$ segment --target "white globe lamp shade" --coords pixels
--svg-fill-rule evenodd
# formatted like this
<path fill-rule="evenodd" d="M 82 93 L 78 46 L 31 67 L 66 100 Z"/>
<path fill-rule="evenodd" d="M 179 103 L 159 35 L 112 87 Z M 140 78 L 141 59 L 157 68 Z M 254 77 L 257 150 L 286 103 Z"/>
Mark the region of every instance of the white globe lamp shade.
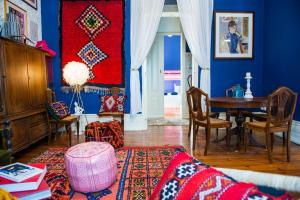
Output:
<path fill-rule="evenodd" d="M 63 70 L 63 77 L 66 82 L 67 83 L 71 86 L 82 85 L 87 82 L 87 81 L 89 78 L 89 68 L 83 63 L 73 61 L 66 64 Z"/>

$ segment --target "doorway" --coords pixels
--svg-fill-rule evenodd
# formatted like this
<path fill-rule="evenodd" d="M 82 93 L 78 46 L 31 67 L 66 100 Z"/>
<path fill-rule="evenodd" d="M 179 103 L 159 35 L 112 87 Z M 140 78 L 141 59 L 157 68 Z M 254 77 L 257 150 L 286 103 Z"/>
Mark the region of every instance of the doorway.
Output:
<path fill-rule="evenodd" d="M 188 66 L 185 60 L 187 58 L 186 41 L 182 29 L 177 6 L 167 6 L 165 5 L 163 14 L 159 26 L 157 34 L 150 51 L 143 66 L 143 87 L 142 98 L 145 106 L 143 110 L 148 125 L 188 125 L 188 110 L 186 92 L 188 89 L 188 78 L 191 66 Z M 165 54 L 168 54 L 168 47 L 165 47 L 165 42 L 167 46 L 167 42 L 174 40 L 179 50 L 175 55 L 171 53 L 170 57 L 180 63 L 176 70 L 170 69 L 172 70 L 165 69 Z M 171 91 L 167 89 L 171 87 Z"/>
<path fill-rule="evenodd" d="M 169 34 L 164 36 L 164 119 L 181 119 L 181 99 L 181 81 L 182 83 L 181 76 L 181 58 L 180 54 L 181 46 L 181 35 L 175 35 Z"/>

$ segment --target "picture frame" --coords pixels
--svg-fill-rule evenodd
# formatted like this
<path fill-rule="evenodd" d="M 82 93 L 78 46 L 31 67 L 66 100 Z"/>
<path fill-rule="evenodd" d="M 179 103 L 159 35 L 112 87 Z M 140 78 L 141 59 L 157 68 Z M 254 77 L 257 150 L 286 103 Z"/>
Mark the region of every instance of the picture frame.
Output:
<path fill-rule="evenodd" d="M 27 16 L 27 12 L 23 9 L 9 1 L 6 1 L 5 9 L 5 13 L 8 15 L 10 13 L 12 13 L 16 15 L 20 21 L 21 29 L 21 33 L 22 35 L 27 37 L 28 35 L 28 24 L 27 20 L 28 20 Z"/>
<path fill-rule="evenodd" d="M 21 0 L 36 10 L 38 9 L 37 2 L 37 0 Z"/>
<path fill-rule="evenodd" d="M 215 31 L 214 39 L 215 43 L 214 48 L 214 59 L 253 59 L 254 55 L 254 12 L 250 11 L 214 11 L 214 25 Z"/>

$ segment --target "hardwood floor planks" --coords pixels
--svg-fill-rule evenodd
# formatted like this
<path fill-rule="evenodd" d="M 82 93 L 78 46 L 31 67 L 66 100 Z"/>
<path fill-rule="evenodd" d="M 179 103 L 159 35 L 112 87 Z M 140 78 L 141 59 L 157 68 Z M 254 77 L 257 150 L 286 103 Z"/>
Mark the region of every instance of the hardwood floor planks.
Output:
<path fill-rule="evenodd" d="M 193 152 L 190 151 L 190 143 L 187 136 L 188 126 L 149 126 L 149 129 L 145 131 L 139 131 L 125 132 L 125 146 L 151 146 L 174 145 L 183 145 L 187 151 L 198 159 L 212 166 L 217 167 L 240 169 L 251 170 L 255 171 L 300 176 L 300 146 L 291 143 L 291 163 L 286 162 L 286 158 L 285 149 L 283 148 L 281 138 L 276 137 L 275 140 L 273 155 L 273 164 L 269 164 L 268 162 L 266 150 L 262 148 L 253 147 L 249 147 L 247 153 L 243 152 L 243 150 L 237 151 L 235 149 L 236 138 L 232 136 L 232 148 L 228 149 L 225 144 L 225 142 L 221 142 L 217 144 L 211 143 L 208 153 L 208 156 L 203 156 L 204 147 L 205 143 L 204 138 L 204 132 L 201 128 L 198 133 L 196 145 L 196 150 Z M 20 162 L 27 162 L 45 151 L 50 147 L 61 146 L 67 146 L 67 139 L 66 134 L 58 134 L 56 141 L 52 140 L 51 144 L 48 147 L 47 140 L 43 140 L 26 150 L 16 155 L 16 160 Z M 263 136 L 258 134 L 255 134 L 256 139 L 263 144 L 265 140 Z M 72 142 L 73 146 L 77 143 L 75 135 Z M 84 138 L 82 134 L 80 137 L 80 142 L 84 142 Z M 213 130 L 211 138 L 215 139 L 215 133 Z M 223 130 L 220 130 L 220 137 L 221 139 Z"/>

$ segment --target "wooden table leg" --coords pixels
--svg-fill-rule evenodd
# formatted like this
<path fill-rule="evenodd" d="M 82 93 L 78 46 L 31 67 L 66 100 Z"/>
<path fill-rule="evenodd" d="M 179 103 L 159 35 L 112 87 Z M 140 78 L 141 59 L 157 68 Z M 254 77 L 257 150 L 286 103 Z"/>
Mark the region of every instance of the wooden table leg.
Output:
<path fill-rule="evenodd" d="M 79 136 L 80 122 L 79 123 L 80 119 L 79 120 L 78 118 L 76 123 L 77 129 L 77 143 L 79 143 Z"/>
<path fill-rule="evenodd" d="M 52 127 L 51 122 L 49 122 L 49 126 L 48 137 L 48 145 L 49 145 L 51 141 L 52 131 Z"/>
<path fill-rule="evenodd" d="M 65 126 L 67 134 L 68 134 L 69 138 L 69 145 L 71 148 L 72 140 L 72 135 L 71 124 L 66 124 Z"/>

